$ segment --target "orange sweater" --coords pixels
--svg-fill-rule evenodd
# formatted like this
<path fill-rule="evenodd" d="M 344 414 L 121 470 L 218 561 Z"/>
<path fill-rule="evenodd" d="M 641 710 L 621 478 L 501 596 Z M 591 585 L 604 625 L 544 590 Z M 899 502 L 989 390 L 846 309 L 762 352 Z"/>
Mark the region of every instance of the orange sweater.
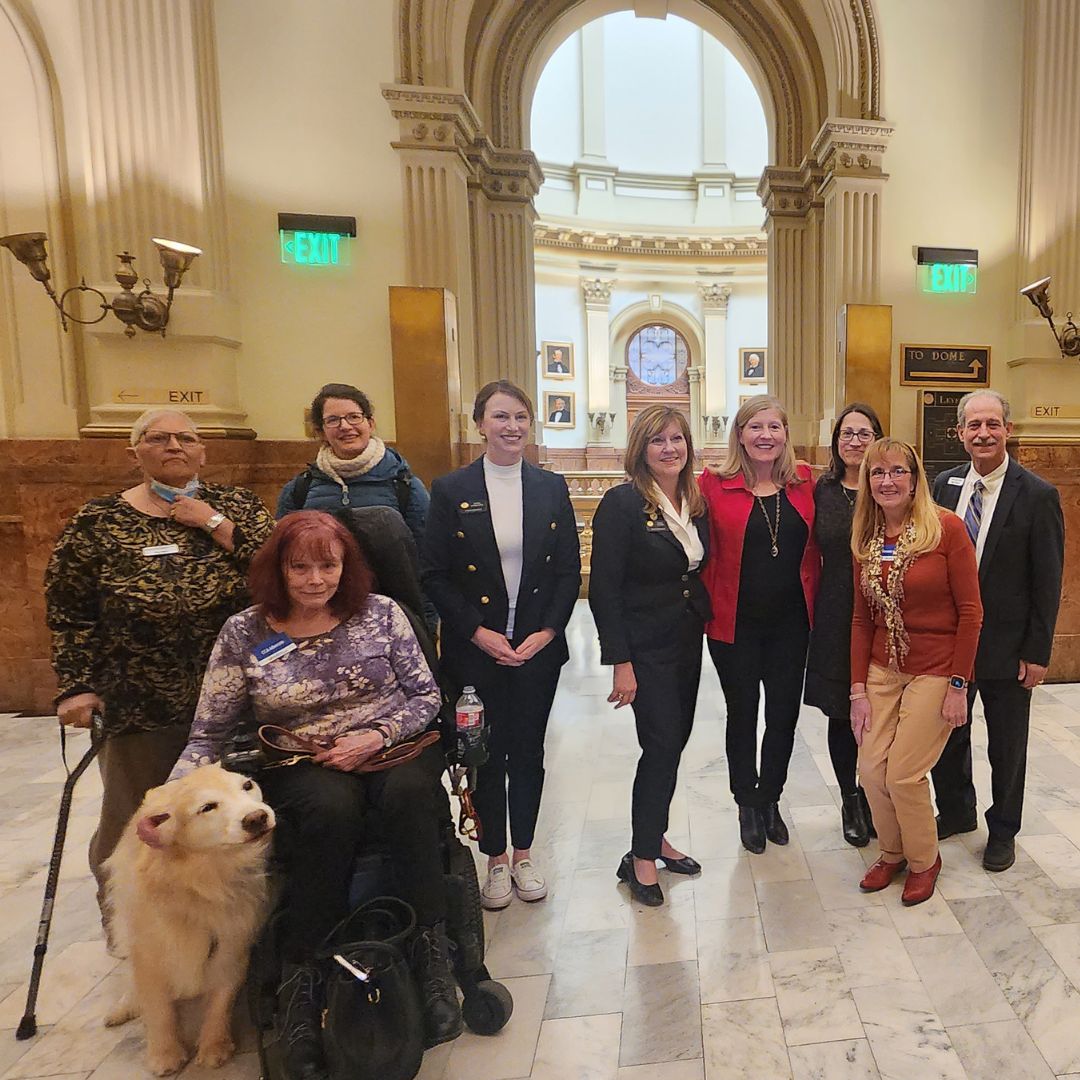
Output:
<path fill-rule="evenodd" d="M 910 642 L 909 654 L 901 664 L 901 672 L 912 675 L 958 675 L 971 678 L 983 616 L 975 551 L 961 519 L 951 512 L 941 510 L 942 538 L 937 548 L 917 558 L 909 567 L 904 580 L 904 596 L 901 611 Z M 851 641 L 851 683 L 865 683 L 870 662 L 888 668 L 887 634 L 883 614 L 873 614 L 861 587 L 859 562 L 854 561 L 855 595 Z M 882 564 L 883 584 L 890 564 Z"/>

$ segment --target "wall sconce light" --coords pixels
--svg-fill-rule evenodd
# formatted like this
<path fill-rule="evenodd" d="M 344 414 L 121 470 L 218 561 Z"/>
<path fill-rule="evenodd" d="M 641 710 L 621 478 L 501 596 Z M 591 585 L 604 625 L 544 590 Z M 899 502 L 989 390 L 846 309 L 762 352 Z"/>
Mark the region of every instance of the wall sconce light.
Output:
<path fill-rule="evenodd" d="M 727 416 L 718 414 L 709 415 L 704 418 L 706 427 L 707 434 L 714 438 L 718 438 L 725 430 L 727 423 Z"/>
<path fill-rule="evenodd" d="M 126 337 L 134 337 L 136 328 L 164 335 L 175 290 L 180 286 L 183 276 L 195 258 L 201 254 L 201 249 L 168 239 L 156 238 L 152 240 L 158 250 L 168 292 L 166 299 L 162 300 L 151 291 L 149 278 L 143 280 L 144 290 L 137 294 L 132 291 L 139 279 L 134 266 L 135 257 L 125 250 L 118 255 L 119 264 L 114 277 L 122 289 L 111 304 L 101 291 L 87 285 L 84 279 L 77 285 L 64 290 L 58 297 L 50 281 L 50 272 L 47 264 L 46 233 L 18 233 L 0 238 L 0 247 L 6 247 L 18 261 L 25 265 L 33 278 L 41 283 L 59 312 L 63 329 L 67 332 L 69 320 L 84 325 L 93 325 L 103 320 L 111 310 L 124 325 Z M 95 293 L 101 301 L 101 314 L 92 319 L 80 319 L 65 307 L 68 296 L 75 291 Z"/>
<path fill-rule="evenodd" d="M 1080 357 L 1080 330 L 1073 321 L 1072 311 L 1066 313 L 1066 322 L 1060 334 L 1054 324 L 1053 313 L 1049 298 L 1049 285 L 1052 277 L 1048 276 L 1021 288 L 1020 293 L 1027 297 L 1049 323 L 1063 357 Z"/>
<path fill-rule="evenodd" d="M 613 427 L 617 414 L 612 412 L 602 411 L 594 411 L 589 413 L 590 423 L 595 427 L 599 434 L 603 435 L 608 430 Z"/>

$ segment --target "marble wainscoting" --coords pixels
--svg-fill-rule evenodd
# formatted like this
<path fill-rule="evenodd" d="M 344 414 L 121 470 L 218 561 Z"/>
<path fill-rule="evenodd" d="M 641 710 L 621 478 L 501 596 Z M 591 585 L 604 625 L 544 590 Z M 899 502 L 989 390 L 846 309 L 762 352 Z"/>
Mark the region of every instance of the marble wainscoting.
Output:
<path fill-rule="evenodd" d="M 688 746 L 670 818 L 669 838 L 703 862 L 696 880 L 660 873 L 668 904 L 651 910 L 632 903 L 614 871 L 629 842 L 629 798 L 637 756 L 632 716 L 605 703 L 611 672 L 599 666 L 594 627 L 580 602 L 570 627 L 571 660 L 564 670 L 548 733 L 547 783 L 534 855 L 551 883 L 547 900 L 486 915 L 489 969 L 514 994 L 515 1013 L 503 1033 L 488 1039 L 469 1033 L 426 1054 L 420 1080 L 1049 1080 L 1080 1080 L 1080 684 L 1045 685 L 1035 692 L 1025 820 L 1012 870 L 993 876 L 980 868 L 985 829 L 944 842 L 939 890 L 929 903 L 908 910 L 900 904 L 901 881 L 869 897 L 856 884 L 877 850 L 844 844 L 823 716 L 807 708 L 801 718 L 782 808 L 792 834 L 790 845 L 752 857 L 741 848 L 727 780 L 722 695 L 706 658 L 694 734 Z M 100 1023 L 120 976 L 103 948 L 85 852 L 101 789 L 91 773 L 77 790 L 39 1010 L 40 1034 L 32 1042 L 15 1042 L 12 1031 L 21 1014 L 63 771 L 58 759 L 55 719 L 3 717 L 0 731 L 0 1080 L 147 1080 L 138 1025 L 106 1030 Z M 239 1056 L 215 1073 L 188 1066 L 182 1080 L 256 1080 L 251 1031 L 242 1027 Z M 983 810 L 989 789 L 984 724 L 976 717 L 974 771 Z M 74 736 L 71 754 L 81 754 L 86 735 Z"/>

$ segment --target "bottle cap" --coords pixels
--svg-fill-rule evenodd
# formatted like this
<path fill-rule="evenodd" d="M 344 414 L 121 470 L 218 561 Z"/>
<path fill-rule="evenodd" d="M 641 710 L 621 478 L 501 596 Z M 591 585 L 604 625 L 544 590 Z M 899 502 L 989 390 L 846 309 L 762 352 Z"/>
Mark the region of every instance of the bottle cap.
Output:
<path fill-rule="evenodd" d="M 463 694 L 475 693 L 475 687 L 469 685 L 463 687 Z"/>

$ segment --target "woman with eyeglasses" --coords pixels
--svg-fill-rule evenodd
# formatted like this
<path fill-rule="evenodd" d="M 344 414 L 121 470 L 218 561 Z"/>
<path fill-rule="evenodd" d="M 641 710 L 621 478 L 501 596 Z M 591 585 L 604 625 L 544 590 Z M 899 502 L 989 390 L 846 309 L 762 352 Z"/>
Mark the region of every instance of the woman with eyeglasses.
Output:
<path fill-rule="evenodd" d="M 849 708 L 851 619 L 854 600 L 851 560 L 851 528 L 859 481 L 859 469 L 868 446 L 883 435 L 878 416 L 869 404 L 851 403 L 842 410 L 832 429 L 830 466 L 815 485 L 814 535 L 822 557 L 822 573 L 815 603 L 814 624 L 808 651 L 804 701 L 822 710 L 828 718 L 828 746 L 833 769 L 840 790 L 842 831 L 845 841 L 859 848 L 868 845 L 872 825 L 865 795 L 856 783 L 857 747 L 850 727 Z"/>
<path fill-rule="evenodd" d="M 881 854 L 860 881 L 863 892 L 882 891 L 907 867 L 902 902 L 910 907 L 931 897 L 942 866 L 927 775 L 938 759 L 952 730 L 967 722 L 967 687 L 973 668 L 983 616 L 975 551 L 962 519 L 933 503 L 922 465 L 910 444 L 886 437 L 870 445 L 863 459 L 850 544 L 855 560 L 855 598 L 851 640 L 850 718 L 858 753 L 859 774 L 870 805 Z"/>
<path fill-rule="evenodd" d="M 278 519 L 295 510 L 316 509 L 331 512 L 342 509 L 380 505 L 395 508 L 402 514 L 419 548 L 422 542 L 429 504 L 429 495 L 421 480 L 413 475 L 405 458 L 375 434 L 375 420 L 371 403 L 366 394 L 352 385 L 332 383 L 322 387 L 313 400 L 310 409 L 310 418 L 321 444 L 314 464 L 286 483 L 279 497 L 276 513 Z"/>
<path fill-rule="evenodd" d="M 95 713 L 102 714 L 104 741 L 97 756 L 104 789 L 99 825 L 90 843 L 89 861 L 103 899 L 103 865 L 147 790 L 164 782 L 186 743 L 208 657 L 224 620 L 248 605 L 246 577 L 250 559 L 273 530 L 273 519 L 259 498 L 247 489 L 206 482 L 199 477 L 207 450 L 188 415 L 170 410 L 149 410 L 134 422 L 128 452 L 142 471 L 142 480 L 125 491 L 88 501 L 70 520 L 54 549 L 45 577 L 47 622 L 52 632 L 52 661 L 59 685 L 57 712 L 62 723 L 90 728 Z M 105 908 L 101 915 L 108 936 Z"/>

